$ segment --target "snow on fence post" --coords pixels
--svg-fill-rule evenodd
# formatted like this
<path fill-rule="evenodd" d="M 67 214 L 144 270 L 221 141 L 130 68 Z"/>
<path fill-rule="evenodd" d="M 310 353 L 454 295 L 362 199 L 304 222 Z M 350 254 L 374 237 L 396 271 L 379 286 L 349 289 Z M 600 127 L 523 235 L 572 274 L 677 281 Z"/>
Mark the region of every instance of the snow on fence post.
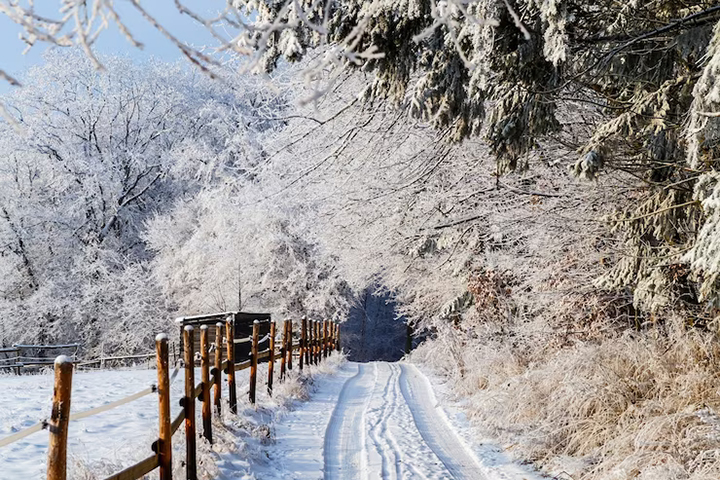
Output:
<path fill-rule="evenodd" d="M 189 480 L 197 480 L 196 453 L 195 401 L 194 359 L 194 354 L 193 350 L 194 342 L 194 330 L 192 325 L 185 325 L 184 330 L 183 337 L 184 345 L 185 379 L 185 395 L 183 399 L 183 406 L 185 413 L 186 456 L 186 478 Z"/>
<path fill-rule="evenodd" d="M 232 316 L 228 316 L 226 327 L 227 351 L 227 356 L 228 368 L 226 372 L 228 377 L 228 387 L 229 395 L 228 393 L 230 409 L 233 414 L 237 414 L 237 403 L 235 379 L 235 367 L 234 344 L 234 330 Z"/>
<path fill-rule="evenodd" d="M 294 346 L 293 345 L 293 324 L 291 319 L 287 320 L 288 324 L 288 340 L 287 351 L 288 355 L 287 364 L 287 369 L 292 371 L 292 363 Z"/>
<path fill-rule="evenodd" d="M 172 447 L 171 443 L 172 431 L 170 413 L 170 391 L 169 370 L 168 347 L 168 338 L 166 334 L 160 334 L 155 338 L 156 348 L 157 372 L 158 382 L 157 387 L 158 395 L 159 417 L 159 433 L 156 451 L 158 456 L 159 476 L 160 480 L 172 480 Z"/>
<path fill-rule="evenodd" d="M 254 320 L 252 334 L 251 355 L 249 389 L 249 399 L 251 404 L 255 404 L 256 398 L 257 376 L 257 370 L 259 350 L 258 347 L 260 327 L 260 324 L 258 320 Z"/>
<path fill-rule="evenodd" d="M 223 325 L 220 321 L 216 323 L 214 368 L 212 372 L 214 377 L 214 404 L 217 414 L 221 416 L 221 400 L 222 378 L 222 353 L 223 349 L 222 336 L 222 329 Z"/>
<path fill-rule="evenodd" d="M 268 394 L 272 396 L 273 380 L 274 367 L 275 357 L 275 345 L 276 325 L 276 321 L 271 321 L 270 326 L 269 351 L 268 375 L 267 384 Z"/>
<path fill-rule="evenodd" d="M 300 343 L 299 356 L 299 368 L 302 372 L 304 364 L 304 359 L 306 348 L 306 318 L 303 316 L 301 319 Z"/>
<path fill-rule="evenodd" d="M 48 426 L 50 436 L 48 450 L 47 473 L 47 480 L 67 480 L 67 443 L 72 383 L 73 363 L 67 356 L 61 355 L 56 358 L 54 365 L 55 374 L 53 400 L 51 416 Z"/>
<path fill-rule="evenodd" d="M 202 388 L 202 396 L 201 394 L 202 406 L 203 436 L 212 444 L 212 408 L 210 400 L 210 366 L 208 337 L 208 325 L 201 325 L 200 343 Z"/>
<path fill-rule="evenodd" d="M 287 331 L 288 333 L 287 324 L 287 320 L 283 320 L 283 333 L 281 347 L 281 357 L 280 374 L 280 378 L 284 379 L 286 372 L 287 346 L 287 336 L 288 338 Z"/>

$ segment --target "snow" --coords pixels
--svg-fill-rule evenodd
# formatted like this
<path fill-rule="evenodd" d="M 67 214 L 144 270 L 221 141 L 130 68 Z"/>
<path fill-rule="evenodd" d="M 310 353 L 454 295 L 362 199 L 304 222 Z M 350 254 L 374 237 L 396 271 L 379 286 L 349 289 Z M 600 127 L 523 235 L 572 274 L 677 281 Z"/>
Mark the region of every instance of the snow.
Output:
<path fill-rule="evenodd" d="M 72 363 L 72 359 L 68 356 L 64 355 L 60 355 L 55 359 L 54 364 L 57 365 L 70 364 Z"/>
<path fill-rule="evenodd" d="M 506 451 L 476 428 L 471 425 L 464 412 L 465 406 L 462 400 L 458 400 L 456 395 L 451 394 L 451 388 L 442 377 L 435 375 L 421 365 L 416 365 L 431 385 L 434 392 L 437 397 L 437 409 L 452 430 L 456 432 L 465 445 L 469 448 L 480 461 L 483 469 L 488 479 L 518 480 L 542 480 L 547 478 L 537 472 L 531 471 L 528 467 L 519 464 Z"/>
<path fill-rule="evenodd" d="M 122 467 L 130 465 L 152 454 L 150 446 L 157 437 L 158 406 L 156 396 L 152 394 L 98 415 L 71 422 L 69 429 L 68 463 L 71 470 L 79 464 L 92 465 L 99 462 L 110 462 Z M 19 376 L 0 376 L 0 388 L 4 392 L 0 399 L 0 438 L 48 418 L 50 413 L 54 377 L 50 374 Z M 157 375 L 155 370 L 128 370 L 122 371 L 78 372 L 73 375 L 73 385 L 71 401 L 71 414 L 106 404 L 145 389 L 156 382 Z M 0 448 L 0 480 L 44 478 L 48 439 L 48 431 L 42 430 L 10 445 Z M 171 395 L 177 399 L 182 395 L 183 383 L 177 380 L 171 387 Z M 172 402 L 172 414 L 179 412 L 178 402 Z"/>
<path fill-rule="evenodd" d="M 341 366 L 336 374 L 318 380 L 309 402 L 295 404 L 295 408 L 276 423 L 274 435 L 276 442 L 267 447 L 266 459 L 251 461 L 250 470 L 256 478 L 271 479 L 398 479 L 411 479 L 540 480 L 541 476 L 514 462 L 492 443 L 477 444 L 469 423 L 460 413 L 457 406 L 436 397 L 435 386 L 416 366 L 405 363 L 374 362 L 363 364 L 348 362 Z"/>
<path fill-rule="evenodd" d="M 272 398 L 261 386 L 258 391 L 258 403 L 253 407 L 241 393 L 246 390 L 247 376 L 238 377 L 239 416 L 225 415 L 223 422 L 214 421 L 214 445 L 198 439 L 198 457 L 202 478 L 273 479 L 416 479 L 538 480 L 542 478 L 513 461 L 492 443 L 477 444 L 477 435 L 461 413 L 461 406 L 452 403 L 439 379 L 427 376 L 413 364 L 377 362 L 361 364 L 345 361 L 341 355 L 334 354 L 318 366 L 306 367 L 302 375 L 294 368 L 283 382 L 277 380 Z M 98 415 L 71 422 L 69 440 L 70 478 L 86 478 L 85 472 L 115 472 L 148 456 L 157 434 L 157 399 L 152 394 Z M 0 376 L 0 386 L 6 394 L 0 400 L 0 438 L 48 417 L 53 381 L 51 373 L 31 376 Z M 139 391 L 156 382 L 156 370 L 76 372 L 73 383 L 72 413 L 103 405 Z M 48 435 L 45 430 L 0 449 L 0 479 L 43 478 Z M 176 462 L 183 457 L 182 434 L 173 437 Z M 175 400 L 183 395 L 183 381 L 172 383 L 171 394 Z M 171 401 L 172 415 L 179 413 L 179 402 Z M 262 379 L 266 368 L 263 364 L 258 374 Z"/>

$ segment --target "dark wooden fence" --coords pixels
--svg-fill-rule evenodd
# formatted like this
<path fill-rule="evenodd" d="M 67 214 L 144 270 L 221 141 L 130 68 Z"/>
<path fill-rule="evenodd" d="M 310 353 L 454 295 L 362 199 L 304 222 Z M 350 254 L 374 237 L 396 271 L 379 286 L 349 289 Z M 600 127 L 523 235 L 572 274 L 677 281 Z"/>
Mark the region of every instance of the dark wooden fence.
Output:
<path fill-rule="evenodd" d="M 330 322 L 317 322 L 303 318 L 296 326 L 290 319 L 282 322 L 281 346 L 275 346 L 277 325 L 266 316 L 251 320 L 234 311 L 224 313 L 180 318 L 178 322 L 182 328 L 185 393 L 180 401 L 183 409 L 174 419 L 170 415 L 170 365 L 167 335 L 161 334 L 156 339 L 157 386 L 159 417 L 159 437 L 152 445 L 152 454 L 143 460 L 107 478 L 106 480 L 136 480 L 158 468 L 161 480 L 170 480 L 172 476 L 172 436 L 184 425 L 186 440 L 185 464 L 187 480 L 197 480 L 196 441 L 197 436 L 195 407 L 200 401 L 202 422 L 200 434 L 212 443 L 212 415 L 221 413 L 221 386 L 223 373 L 227 377 L 229 410 L 237 414 L 237 397 L 235 372 L 249 369 L 249 401 L 255 405 L 258 380 L 258 363 L 268 362 L 267 390 L 272 394 L 275 361 L 280 360 L 280 381 L 293 366 L 293 358 L 297 357 L 299 370 L 310 364 L 318 364 L 335 349 L 340 350 L 340 326 Z M 49 422 L 50 444 L 48 451 L 47 480 L 66 480 L 66 461 L 69 420 L 84 413 L 69 415 L 72 385 L 73 361 L 62 355 L 55 360 L 55 384 L 51 418 Z M 195 382 L 194 369 L 198 361 L 201 371 L 200 383 Z M 248 348 L 235 348 L 246 343 Z M 247 353 L 237 357 L 238 351 Z"/>
<path fill-rule="evenodd" d="M 10 369 L 19 375 L 24 370 L 36 371 L 40 368 L 54 364 L 55 357 L 61 353 L 68 355 L 74 363 L 78 361 L 78 351 L 82 345 L 78 343 L 70 344 L 36 345 L 29 345 L 17 344 L 10 347 L 6 347 L 0 348 L 0 369 Z"/>

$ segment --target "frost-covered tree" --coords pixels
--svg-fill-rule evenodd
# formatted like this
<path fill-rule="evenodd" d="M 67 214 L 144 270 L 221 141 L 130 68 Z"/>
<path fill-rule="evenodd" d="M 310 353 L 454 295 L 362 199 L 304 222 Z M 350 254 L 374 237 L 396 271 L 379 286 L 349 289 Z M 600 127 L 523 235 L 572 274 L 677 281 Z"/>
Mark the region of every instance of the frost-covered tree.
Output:
<path fill-rule="evenodd" d="M 153 219 L 150 223 L 146 237 L 150 247 L 158 253 L 152 263 L 154 274 L 167 298 L 175 298 L 181 311 L 192 313 L 241 309 L 256 312 L 269 312 L 277 316 L 298 319 L 303 315 L 316 319 L 342 320 L 353 292 L 340 276 L 333 257 L 318 251 L 317 239 L 303 224 L 313 219 L 298 202 L 279 203 L 260 201 L 268 192 L 262 184 L 241 179 L 229 180 L 224 186 L 209 190 L 192 199 L 180 200 L 172 210 Z"/>
<path fill-rule="evenodd" d="M 612 260 L 616 266 L 599 281 L 609 289 L 633 289 L 636 308 L 657 313 L 679 302 L 695 312 L 702 324 L 714 316 L 703 302 L 716 296 L 712 291 L 714 268 L 701 258 L 684 256 L 694 247 L 697 230 L 712 214 L 701 209 L 702 192 L 694 193 L 699 176 L 716 169 L 711 159 L 702 170 L 694 166 L 699 157 L 711 158 L 713 149 L 705 134 L 712 131 L 715 115 L 713 93 L 718 87 L 715 63 L 720 7 L 704 1 L 617 2 L 498 0 L 423 2 L 360 2 L 348 0 L 312 2 L 217 2 L 225 8 L 209 17 L 178 1 L 174 8 L 205 25 L 215 36 L 219 50 L 244 57 L 242 69 L 272 71 L 282 58 L 293 61 L 305 58 L 306 80 L 313 86 L 304 97 L 316 100 L 331 90 L 349 69 L 372 74 L 357 90 L 368 104 L 388 100 L 442 132 L 443 141 L 484 136 L 501 173 L 527 167 L 542 141 L 553 138 L 577 152 L 572 172 L 587 179 L 610 172 L 623 172 L 637 178 L 635 203 L 620 207 L 612 220 L 624 238 L 623 251 Z M 0 11 L 22 26 L 28 46 L 44 41 L 57 45 L 80 44 L 92 59 L 93 43 L 102 29 L 115 22 L 132 42 L 136 41 L 111 2 L 96 0 L 90 3 L 63 2 L 63 15 L 12 2 L 2 2 Z M 141 17 L 165 34 L 191 61 L 210 73 L 218 67 L 212 56 L 183 44 L 180 36 L 166 30 L 140 3 L 132 1 L 130 13 Z M 601 111 L 590 118 L 588 135 L 574 136 L 561 117 L 570 108 Z"/>
<path fill-rule="evenodd" d="M 89 347 L 98 346 L 101 336 L 114 339 L 106 350 L 145 348 L 170 315 L 165 307 L 174 305 L 151 280 L 147 262 L 152 256 L 144 239 L 145 222 L 161 211 L 168 211 L 177 199 L 192 196 L 208 186 L 222 183 L 226 177 L 250 176 L 249 171 L 264 155 L 254 136 L 273 124 L 268 120 L 283 97 L 266 93 L 262 85 L 245 82 L 234 92 L 198 73 L 176 66 L 154 64 L 134 65 L 128 60 L 104 57 L 105 72 L 98 72 L 84 55 L 73 53 L 50 55 L 43 66 L 29 73 L 27 80 L 39 88 L 16 90 L 4 100 L 14 117 L 14 125 L 1 122 L 0 149 L 0 291 L 5 328 L 3 342 L 82 339 Z M 144 325 L 137 333 L 129 332 L 130 326 Z"/>
<path fill-rule="evenodd" d="M 356 34 L 358 50 L 374 48 L 384 56 L 344 64 L 373 74 L 362 96 L 371 103 L 388 99 L 443 132 L 445 138 L 458 140 L 476 135 L 484 136 L 501 172 L 527 167 L 543 141 L 554 140 L 576 151 L 578 160 L 569 167 L 576 175 L 590 179 L 609 172 L 621 172 L 636 178 L 632 203 L 618 205 L 617 214 L 610 219 L 625 243 L 611 261 L 615 265 L 597 281 L 606 289 L 632 288 L 635 308 L 656 313 L 679 303 L 692 310 L 701 324 L 712 319 L 715 314 L 703 300 L 717 296 L 707 290 L 714 282 L 712 258 L 688 260 L 683 256 L 690 248 L 702 256 L 710 251 L 707 245 L 694 249 L 698 229 L 712 212 L 702 212 L 694 186 L 705 169 L 713 173 L 711 133 L 716 115 L 713 96 L 718 84 L 715 63 L 720 8 L 706 2 L 552 2 L 490 0 L 464 3 L 340 2 L 328 3 L 327 42 L 338 45 L 353 30 Z M 259 9 L 258 25 L 291 18 L 279 4 Z M 562 119 L 569 109 L 578 109 L 575 118 L 590 123 L 587 135 L 576 136 Z M 315 46 L 312 36 L 297 34 L 298 42 L 307 47 Z M 695 160 L 700 155 L 708 160 L 700 170 Z M 689 114 L 695 119 L 686 129 L 682 120 Z M 265 52 L 266 57 L 279 55 L 279 50 Z M 698 147 L 711 154 L 697 154 Z"/>
<path fill-rule="evenodd" d="M 559 123 L 567 136 L 544 139 L 533 153 L 530 168 L 499 176 L 491 151 L 479 138 L 451 144 L 437 131 L 386 104 L 362 105 L 353 94 L 364 79 L 351 76 L 327 95 L 316 111 L 310 108 L 296 113 L 285 129 L 267 134 L 268 162 L 259 167 L 256 179 L 268 188 L 257 208 L 285 208 L 302 203 L 303 210 L 294 210 L 293 224 L 310 230 L 319 239 L 320 253 L 333 255 L 342 277 L 357 291 L 375 281 L 398 305 L 398 310 L 426 340 L 414 354 L 447 375 L 467 404 L 469 414 L 513 446 L 523 457 L 549 466 L 568 455 L 580 457 L 573 477 L 597 480 L 611 476 L 661 479 L 717 477 L 720 463 L 697 461 L 712 456 L 717 444 L 702 439 L 715 427 L 720 406 L 712 388 L 717 368 L 717 335 L 702 328 L 686 328 L 696 318 L 674 305 L 651 314 L 636 307 L 637 291 L 605 284 L 605 274 L 616 269 L 617 259 L 630 255 L 624 231 L 612 231 L 608 218 L 617 218 L 617 209 L 631 209 L 647 191 L 634 173 L 609 168 L 590 183 L 570 173 L 577 157 L 571 138 L 589 138 L 602 109 L 588 109 L 581 101 L 558 110 Z M 355 352 L 363 346 L 362 327 L 346 338 Z M 387 337 L 367 338 L 366 343 L 379 347 Z M 641 261 L 668 260 L 652 256 Z"/>

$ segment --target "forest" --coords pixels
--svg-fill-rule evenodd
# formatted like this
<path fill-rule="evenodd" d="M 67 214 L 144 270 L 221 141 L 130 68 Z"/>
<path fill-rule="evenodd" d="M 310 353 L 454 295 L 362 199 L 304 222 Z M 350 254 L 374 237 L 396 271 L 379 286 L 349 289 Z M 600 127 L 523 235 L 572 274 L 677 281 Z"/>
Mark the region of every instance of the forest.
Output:
<path fill-rule="evenodd" d="M 467 415 L 518 456 L 553 474 L 572 469 L 573 479 L 717 479 L 720 475 L 720 69 L 720 7 L 713 1 L 451 0 L 218 2 L 219 13 L 204 17 L 178 1 L 173 7 L 208 28 L 218 43 L 214 50 L 189 46 L 134 0 L 125 15 L 138 15 L 178 47 L 188 63 L 139 62 L 94 51 L 94 40 L 111 24 L 133 44 L 139 43 L 110 0 L 63 1 L 63 10 L 40 14 L 29 4 L 0 0 L 0 12 L 22 27 L 28 47 L 53 44 L 42 65 L 15 79 L 0 68 L 0 80 L 18 85 L 0 99 L 0 321 L 0 344 L 82 341 L 89 352 L 144 353 L 176 314 L 240 309 L 270 310 L 281 318 L 308 315 L 340 321 L 375 310 L 386 324 L 375 342 L 353 326 L 363 360 L 401 356 L 406 322 L 417 335 L 410 360 L 431 364 L 467 402 Z"/>

